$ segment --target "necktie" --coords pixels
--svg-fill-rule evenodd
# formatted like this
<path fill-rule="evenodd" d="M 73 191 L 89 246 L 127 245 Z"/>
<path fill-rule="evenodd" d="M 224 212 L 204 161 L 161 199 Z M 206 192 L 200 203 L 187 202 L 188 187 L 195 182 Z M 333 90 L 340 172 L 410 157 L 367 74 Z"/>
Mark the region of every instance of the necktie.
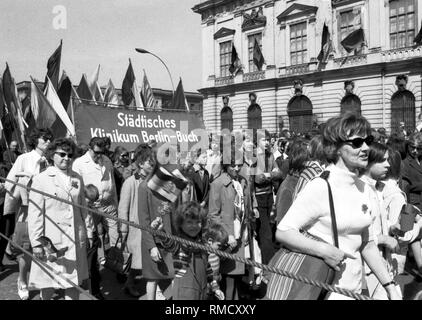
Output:
<path fill-rule="evenodd" d="M 45 158 L 41 158 L 40 161 L 40 173 L 46 170 L 47 166 L 47 162 Z"/>

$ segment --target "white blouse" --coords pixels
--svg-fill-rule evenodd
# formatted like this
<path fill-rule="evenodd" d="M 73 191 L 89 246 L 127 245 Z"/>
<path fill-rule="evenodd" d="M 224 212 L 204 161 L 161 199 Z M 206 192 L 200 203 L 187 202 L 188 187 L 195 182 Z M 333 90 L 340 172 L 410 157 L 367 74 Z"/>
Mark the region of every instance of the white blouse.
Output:
<path fill-rule="evenodd" d="M 337 223 L 339 242 L 339 248 L 346 253 L 353 255 L 356 259 L 347 258 L 341 266 L 341 271 L 337 272 L 333 285 L 359 293 L 362 288 L 362 261 L 360 253 L 360 248 L 363 242 L 373 241 L 372 234 L 369 228 L 371 224 L 371 212 L 369 195 L 364 182 L 353 173 L 339 168 L 333 164 L 325 169 L 331 173 L 328 180 L 331 186 Z M 283 232 L 292 229 L 299 230 L 305 230 L 327 242 L 334 245 L 332 230 L 327 184 L 323 179 L 317 178 L 308 183 L 293 203 L 289 210 L 279 224 L 277 228 Z M 349 299 L 344 296 L 336 293 L 330 293 L 327 299 Z"/>

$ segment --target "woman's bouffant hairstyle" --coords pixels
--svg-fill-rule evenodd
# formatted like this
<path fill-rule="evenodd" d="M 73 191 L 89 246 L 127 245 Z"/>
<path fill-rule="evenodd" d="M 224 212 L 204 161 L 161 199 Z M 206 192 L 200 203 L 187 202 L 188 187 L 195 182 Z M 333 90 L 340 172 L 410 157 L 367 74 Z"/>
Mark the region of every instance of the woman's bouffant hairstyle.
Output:
<path fill-rule="evenodd" d="M 401 156 L 399 152 L 389 148 L 388 150 L 389 154 L 388 161 L 390 166 L 388 172 L 388 177 L 396 180 L 400 180 L 401 178 L 401 170 L 402 160 Z"/>
<path fill-rule="evenodd" d="M 407 151 L 407 146 L 408 142 L 401 136 L 396 133 L 392 133 L 387 142 L 387 146 L 393 150 L 399 152 L 400 155 L 402 160 L 406 159 Z"/>
<path fill-rule="evenodd" d="M 61 149 L 66 152 L 70 154 L 72 154 L 72 160 L 75 156 L 76 144 L 75 145 L 74 141 L 68 138 L 59 138 L 54 140 L 54 141 L 50 143 L 45 152 L 45 156 L 50 165 L 54 164 L 53 157 L 57 149 Z"/>
<path fill-rule="evenodd" d="M 368 159 L 368 167 L 374 164 L 383 162 L 385 157 L 386 152 L 388 151 L 388 147 L 385 145 L 378 142 L 374 142 L 369 146 Z"/>
<path fill-rule="evenodd" d="M 346 113 L 345 115 L 329 119 L 326 124 L 323 131 L 323 137 L 325 153 L 327 158 L 328 163 L 336 163 L 339 157 L 337 152 L 344 142 L 354 135 L 365 136 L 369 136 L 371 133 L 371 128 L 369 123 L 367 119 L 361 116 L 351 113 Z"/>
<path fill-rule="evenodd" d="M 143 144 L 138 145 L 134 152 L 134 161 L 138 164 L 144 163 L 148 160 L 149 160 L 154 163 L 156 162 L 156 153 L 150 145 L 146 143 L 141 143 Z"/>
<path fill-rule="evenodd" d="M 173 217 L 173 227 L 177 234 L 182 234 L 183 232 L 181 226 L 185 220 L 189 218 L 195 220 L 199 220 L 202 224 L 203 227 L 205 227 L 206 221 L 207 213 L 203 207 L 199 203 L 195 201 L 191 201 L 182 204 L 178 206 Z"/>
<path fill-rule="evenodd" d="M 31 133 L 28 138 L 27 141 L 27 146 L 28 146 L 30 150 L 34 150 L 37 147 L 39 138 L 43 138 L 47 139 L 51 141 L 53 140 L 53 135 L 50 129 L 46 128 L 42 129 L 35 128 Z"/>
<path fill-rule="evenodd" d="M 327 159 L 324 150 L 323 136 L 319 134 L 313 137 L 310 141 L 309 146 L 309 150 L 310 160 L 319 162 L 321 164 L 327 164 Z"/>
<path fill-rule="evenodd" d="M 298 138 L 293 141 L 289 148 L 288 156 L 289 166 L 289 173 L 291 174 L 296 173 L 300 173 L 305 167 L 306 162 L 310 159 L 309 158 L 308 141 Z"/>

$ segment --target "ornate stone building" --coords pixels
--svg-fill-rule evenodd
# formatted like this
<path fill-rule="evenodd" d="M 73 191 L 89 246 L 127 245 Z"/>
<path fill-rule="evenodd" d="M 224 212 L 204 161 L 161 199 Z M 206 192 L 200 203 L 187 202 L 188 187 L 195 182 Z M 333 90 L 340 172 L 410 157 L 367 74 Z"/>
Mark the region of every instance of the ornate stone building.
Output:
<path fill-rule="evenodd" d="M 421 27 L 422 13 L 422 2 L 418 0 L 209 0 L 198 3 L 192 10 L 201 15 L 203 72 L 202 77 L 203 111 L 205 126 L 213 133 L 222 129 L 265 128 L 274 134 L 285 128 L 298 132 L 304 132 L 338 114 L 350 111 L 359 113 L 368 118 L 374 128 L 384 127 L 389 132 L 396 130 L 400 122 L 404 121 L 407 129 L 413 130 L 416 117 L 421 111 L 422 46 L 413 42 Z M 342 40 L 359 31 L 364 38 L 349 54 L 341 44 Z M 324 24 L 329 40 L 321 57 L 321 52 Z M 260 70 L 255 62 L 260 51 L 265 62 Z M 240 61 L 236 65 L 232 65 L 232 55 L 234 48 Z"/>

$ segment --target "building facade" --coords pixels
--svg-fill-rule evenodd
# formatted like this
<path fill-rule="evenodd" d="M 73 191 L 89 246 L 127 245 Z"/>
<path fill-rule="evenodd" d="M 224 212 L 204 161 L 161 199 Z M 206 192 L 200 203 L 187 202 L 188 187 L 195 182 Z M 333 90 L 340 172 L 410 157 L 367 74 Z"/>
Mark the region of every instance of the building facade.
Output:
<path fill-rule="evenodd" d="M 199 2 L 192 10 L 201 15 L 203 72 L 202 76 L 203 116 L 206 128 L 211 132 L 218 132 L 222 129 L 264 128 L 275 134 L 286 128 L 296 132 L 305 132 L 334 116 L 350 111 L 359 113 L 366 117 L 374 128 L 386 128 L 389 133 L 397 130 L 400 122 L 404 122 L 407 130 L 413 130 L 417 117 L 421 111 L 422 46 L 413 42 L 421 27 L 422 13 L 422 1 L 416 0 L 213 0 Z M 347 36 L 361 29 L 365 40 L 359 47 L 348 53 L 340 44 Z M 326 58 L 320 58 L 324 26 L 328 34 L 328 44 L 325 48 Z M 261 51 L 265 62 L 260 69 L 254 61 L 257 50 Z M 234 49 L 237 53 L 241 65 L 240 72 L 233 71 Z"/>

